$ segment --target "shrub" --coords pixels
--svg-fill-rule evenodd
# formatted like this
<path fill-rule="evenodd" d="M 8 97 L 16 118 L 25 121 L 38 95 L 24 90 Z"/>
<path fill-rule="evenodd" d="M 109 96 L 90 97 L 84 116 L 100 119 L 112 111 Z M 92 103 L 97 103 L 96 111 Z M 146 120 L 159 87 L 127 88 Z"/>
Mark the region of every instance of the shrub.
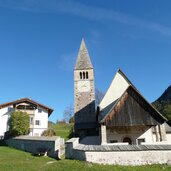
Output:
<path fill-rule="evenodd" d="M 51 137 L 56 135 L 55 131 L 51 128 L 46 129 L 48 130 L 42 131 L 44 132 L 40 135 L 42 136 L 46 136 Z"/>
<path fill-rule="evenodd" d="M 11 115 L 8 121 L 9 128 L 9 132 L 11 136 L 27 135 L 29 132 L 29 116 L 26 112 L 16 111 L 12 113 L 11 114 Z"/>

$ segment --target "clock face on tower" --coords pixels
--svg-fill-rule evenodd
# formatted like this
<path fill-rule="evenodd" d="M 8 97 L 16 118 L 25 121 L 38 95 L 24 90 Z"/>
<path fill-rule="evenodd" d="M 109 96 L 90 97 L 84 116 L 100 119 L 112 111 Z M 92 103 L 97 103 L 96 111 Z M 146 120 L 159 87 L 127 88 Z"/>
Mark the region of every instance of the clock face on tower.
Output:
<path fill-rule="evenodd" d="M 79 81 L 77 84 L 77 88 L 79 92 L 86 92 L 90 91 L 90 82 L 88 81 Z"/>

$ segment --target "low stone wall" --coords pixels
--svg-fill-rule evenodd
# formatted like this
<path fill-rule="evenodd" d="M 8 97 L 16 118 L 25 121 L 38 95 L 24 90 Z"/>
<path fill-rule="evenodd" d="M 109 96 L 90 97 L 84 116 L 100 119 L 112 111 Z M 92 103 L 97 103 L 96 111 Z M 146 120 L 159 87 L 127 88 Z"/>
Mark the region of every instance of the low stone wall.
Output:
<path fill-rule="evenodd" d="M 170 164 L 171 162 L 171 144 L 167 145 L 87 145 L 79 144 L 79 139 L 77 138 L 72 138 L 66 142 L 65 147 L 66 155 L 65 153 L 66 158 L 71 159 L 84 160 L 90 162 L 102 164 L 127 165 L 137 165 L 156 164 L 163 164 L 167 163 Z"/>
<path fill-rule="evenodd" d="M 65 152 L 65 143 L 63 138 L 57 137 L 56 136 L 52 137 L 43 137 L 25 136 L 21 136 L 13 138 L 12 138 L 5 141 L 8 146 L 22 150 L 28 152 L 35 154 L 37 154 L 43 149 L 47 149 L 47 155 L 51 157 L 58 158 L 60 158 Z"/>

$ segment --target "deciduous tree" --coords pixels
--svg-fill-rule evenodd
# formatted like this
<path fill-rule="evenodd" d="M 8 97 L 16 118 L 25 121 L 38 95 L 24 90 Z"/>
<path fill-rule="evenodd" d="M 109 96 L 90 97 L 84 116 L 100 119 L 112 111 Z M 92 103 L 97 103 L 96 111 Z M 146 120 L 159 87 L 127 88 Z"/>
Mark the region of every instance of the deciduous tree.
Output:
<path fill-rule="evenodd" d="M 27 135 L 29 132 L 29 115 L 25 112 L 20 111 L 16 111 L 12 113 L 11 114 L 11 115 L 8 121 L 10 135 L 12 136 Z"/>
<path fill-rule="evenodd" d="M 68 123 L 69 123 L 70 119 L 72 118 L 74 114 L 74 110 L 72 105 L 68 106 L 67 106 L 63 113 L 63 117 L 65 122 Z"/>

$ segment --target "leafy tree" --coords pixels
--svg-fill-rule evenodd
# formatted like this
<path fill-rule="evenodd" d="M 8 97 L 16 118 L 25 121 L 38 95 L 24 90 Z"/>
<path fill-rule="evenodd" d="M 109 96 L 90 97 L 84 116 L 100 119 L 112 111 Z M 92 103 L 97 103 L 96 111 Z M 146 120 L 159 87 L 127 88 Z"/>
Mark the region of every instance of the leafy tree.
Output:
<path fill-rule="evenodd" d="M 11 114 L 11 115 L 8 121 L 10 135 L 12 136 L 27 135 L 29 132 L 29 116 L 26 112 L 16 111 L 12 113 Z"/>
<path fill-rule="evenodd" d="M 74 116 L 73 116 L 69 119 L 69 123 L 74 123 Z"/>
<path fill-rule="evenodd" d="M 73 126 L 72 126 L 69 131 L 69 133 L 67 137 L 69 139 L 73 138 L 74 136 Z"/>
<path fill-rule="evenodd" d="M 56 124 L 65 124 L 66 122 L 64 119 L 60 120 L 57 119 Z"/>
<path fill-rule="evenodd" d="M 169 121 L 170 119 L 171 121 L 171 105 L 167 104 L 169 105 L 166 105 L 163 111 L 163 112 Z"/>
<path fill-rule="evenodd" d="M 44 132 L 40 135 L 42 136 L 46 136 L 51 137 L 56 135 L 55 131 L 51 128 L 46 129 L 48 130 L 42 131 Z"/>
<path fill-rule="evenodd" d="M 152 103 L 155 108 L 169 120 L 171 121 L 171 102 L 169 101 L 165 101 L 161 100 L 163 101 L 156 101 Z"/>

